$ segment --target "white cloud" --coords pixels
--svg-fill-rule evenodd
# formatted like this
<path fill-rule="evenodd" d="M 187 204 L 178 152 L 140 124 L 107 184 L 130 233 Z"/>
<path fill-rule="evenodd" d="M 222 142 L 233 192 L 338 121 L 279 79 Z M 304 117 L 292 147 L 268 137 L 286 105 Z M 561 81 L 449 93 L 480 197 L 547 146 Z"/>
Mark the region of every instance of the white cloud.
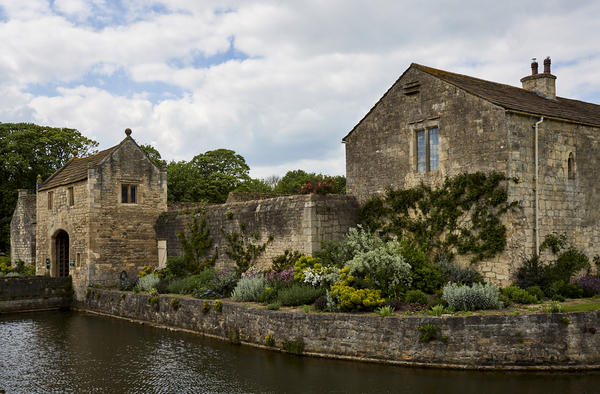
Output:
<path fill-rule="evenodd" d="M 0 0 L 4 19 L 0 27 L 0 121 L 32 121 L 43 124 L 76 128 L 100 142 L 102 149 L 114 145 L 124 137 L 123 130 L 130 126 L 138 143 L 152 143 L 167 160 L 188 160 L 199 153 L 218 148 L 234 149 L 248 160 L 254 176 L 265 176 L 297 169 L 332 174 L 345 172 L 342 139 L 412 62 L 518 86 L 520 78 L 528 74 L 530 58 L 552 56 L 558 95 L 600 102 L 600 57 L 592 34 L 600 29 L 600 4 L 594 1 L 553 1 L 540 6 L 538 2 L 515 0 L 493 3 L 470 0 L 460 2 L 407 0 L 371 2 L 357 1 L 215 1 L 175 0 L 166 2 L 134 0 L 117 3 L 100 0 L 13 1 Z M 230 58 L 232 41 L 237 59 Z"/>

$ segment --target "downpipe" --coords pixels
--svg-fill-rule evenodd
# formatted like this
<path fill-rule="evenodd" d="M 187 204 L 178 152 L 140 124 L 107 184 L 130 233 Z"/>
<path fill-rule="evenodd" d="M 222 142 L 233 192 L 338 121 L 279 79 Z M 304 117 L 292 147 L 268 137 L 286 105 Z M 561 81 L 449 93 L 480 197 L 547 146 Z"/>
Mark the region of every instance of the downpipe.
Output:
<path fill-rule="evenodd" d="M 539 121 L 535 125 L 535 188 L 535 234 L 536 256 L 539 256 L 540 251 L 539 232 L 540 234 L 539 227 L 539 158 L 538 151 L 539 153 L 538 144 L 538 127 L 543 121 L 545 117 L 541 117 Z"/>

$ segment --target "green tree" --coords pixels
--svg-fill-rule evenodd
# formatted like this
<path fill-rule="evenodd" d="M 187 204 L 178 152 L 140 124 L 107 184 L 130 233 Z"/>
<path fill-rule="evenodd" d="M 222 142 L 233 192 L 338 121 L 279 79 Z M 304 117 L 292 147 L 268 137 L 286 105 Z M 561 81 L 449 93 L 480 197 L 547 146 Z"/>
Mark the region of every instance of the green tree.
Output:
<path fill-rule="evenodd" d="M 253 178 L 248 181 L 243 182 L 242 184 L 235 189 L 235 192 L 246 193 L 274 193 L 273 187 L 270 186 L 267 182 L 262 179 L 255 179 Z"/>
<path fill-rule="evenodd" d="M 0 123 L 0 251 L 7 251 L 10 246 L 10 223 L 18 197 L 18 189 L 28 189 L 31 194 L 35 191 L 37 175 L 41 175 L 44 180 L 65 164 L 72 156 L 72 151 L 77 150 L 80 157 L 93 153 L 98 143 L 85 137 L 78 131 L 74 129 L 49 127 L 26 123 Z"/>
<path fill-rule="evenodd" d="M 140 146 L 140 147 L 153 162 L 160 168 L 162 168 L 162 160 L 161 155 L 155 148 L 148 144 L 145 144 Z"/>
<path fill-rule="evenodd" d="M 275 188 L 275 193 L 286 194 L 299 194 L 301 187 L 305 184 L 309 182 L 312 177 L 316 176 L 316 173 L 307 173 L 302 170 L 297 170 L 293 171 L 288 171 L 284 177 L 280 179 Z"/>
<path fill-rule="evenodd" d="M 183 161 L 170 163 L 168 169 L 168 201 L 184 201 L 218 203 L 224 203 L 229 193 L 237 188 L 244 182 L 252 180 L 248 174 L 250 169 L 243 157 L 231 150 L 219 149 L 195 156 L 190 162 Z"/>

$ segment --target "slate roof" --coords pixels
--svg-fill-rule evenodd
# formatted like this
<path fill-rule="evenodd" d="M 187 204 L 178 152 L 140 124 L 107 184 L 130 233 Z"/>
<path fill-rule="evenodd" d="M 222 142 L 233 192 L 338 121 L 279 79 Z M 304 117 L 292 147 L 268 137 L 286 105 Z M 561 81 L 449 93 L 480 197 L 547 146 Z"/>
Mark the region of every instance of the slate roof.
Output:
<path fill-rule="evenodd" d="M 73 158 L 62 167 L 43 183 L 43 187 L 38 190 L 43 190 L 69 184 L 87 179 L 88 162 L 91 160 L 93 165 L 96 166 L 104 159 L 110 155 L 114 150 L 121 145 L 117 145 L 117 146 L 101 151 L 91 156 L 83 158 Z"/>
<path fill-rule="evenodd" d="M 512 86 L 488 81 L 460 74 L 453 73 L 413 63 L 410 68 L 416 68 L 426 73 L 436 77 L 465 91 L 506 109 L 541 116 L 556 118 L 574 122 L 600 126 L 600 105 L 559 97 L 555 100 L 542 97 L 535 92 Z M 362 121 L 342 140 L 344 140 L 351 134 Z M 387 92 L 382 98 L 386 96 Z"/>

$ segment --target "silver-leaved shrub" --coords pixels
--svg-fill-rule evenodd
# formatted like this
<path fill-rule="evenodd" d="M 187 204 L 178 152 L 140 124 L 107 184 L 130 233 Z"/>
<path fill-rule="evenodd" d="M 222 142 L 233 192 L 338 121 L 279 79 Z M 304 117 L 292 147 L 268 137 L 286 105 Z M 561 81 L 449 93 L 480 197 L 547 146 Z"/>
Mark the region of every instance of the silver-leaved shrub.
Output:
<path fill-rule="evenodd" d="M 157 275 L 153 274 L 149 274 L 139 278 L 138 285 L 137 285 L 140 291 L 150 291 L 150 289 L 155 288 L 155 286 L 160 282 L 160 278 Z"/>
<path fill-rule="evenodd" d="M 412 284 L 411 267 L 404 259 L 401 253 L 401 245 L 395 237 L 393 240 L 379 245 L 375 249 L 364 252 L 360 252 L 351 260 L 346 263 L 349 268 L 348 274 L 363 279 L 373 285 L 377 289 L 381 290 L 384 296 L 396 296 L 400 293 L 405 291 Z"/>
<path fill-rule="evenodd" d="M 488 283 L 484 285 L 477 283 L 473 284 L 472 287 L 466 286 L 460 286 L 455 283 L 448 283 L 443 289 L 442 299 L 448 302 L 449 306 L 457 310 L 469 311 L 473 310 L 490 309 L 502 309 L 504 303 L 499 300 L 500 291 L 495 285 Z"/>
<path fill-rule="evenodd" d="M 265 290 L 266 286 L 266 282 L 264 278 L 265 277 L 258 276 L 254 277 L 244 277 L 239 280 L 236 286 L 231 295 L 232 300 L 237 301 L 243 301 L 245 302 L 256 301 L 259 295 Z"/>

